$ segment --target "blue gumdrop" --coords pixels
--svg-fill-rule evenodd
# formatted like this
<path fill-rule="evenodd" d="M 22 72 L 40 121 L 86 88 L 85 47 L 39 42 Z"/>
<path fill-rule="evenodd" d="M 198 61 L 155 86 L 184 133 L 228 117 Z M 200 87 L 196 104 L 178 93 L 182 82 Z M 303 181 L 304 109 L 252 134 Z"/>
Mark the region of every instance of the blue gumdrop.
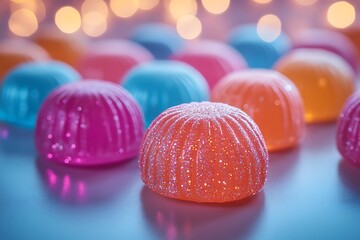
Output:
<path fill-rule="evenodd" d="M 289 50 L 291 46 L 291 43 L 287 35 L 283 31 L 275 40 L 268 42 L 263 40 L 258 34 L 256 25 L 249 24 L 240 26 L 234 29 L 230 35 L 228 42 L 233 47 L 239 52 L 240 52 L 247 62 L 250 68 L 272 68 L 275 62 Z"/>
<path fill-rule="evenodd" d="M 132 34 L 130 38 L 133 41 L 141 45 L 151 52 L 156 59 L 163 59 L 161 60 L 168 59 L 172 55 L 180 50 L 184 47 L 184 40 L 181 38 L 173 27 L 169 25 L 160 23 L 147 23 L 149 24 L 144 24 L 136 28 Z"/>
<path fill-rule="evenodd" d="M 0 89 L 0 121 L 27 128 L 34 128 L 38 113 L 41 106 L 45 99 L 51 91 L 61 85 L 79 80 L 81 75 L 71 67 L 64 63 L 53 61 L 48 61 L 46 62 L 34 62 L 22 64 L 16 67 L 6 75 Z"/>
<path fill-rule="evenodd" d="M 173 61 L 156 61 L 145 64 L 135 67 L 125 78 L 122 84 L 135 98 L 142 108 L 145 119 L 146 127 L 148 127 L 155 118 L 166 109 L 183 103 L 207 101 L 209 98 L 209 88 L 207 83 L 203 76 L 195 69 L 189 65 L 181 62 Z"/>

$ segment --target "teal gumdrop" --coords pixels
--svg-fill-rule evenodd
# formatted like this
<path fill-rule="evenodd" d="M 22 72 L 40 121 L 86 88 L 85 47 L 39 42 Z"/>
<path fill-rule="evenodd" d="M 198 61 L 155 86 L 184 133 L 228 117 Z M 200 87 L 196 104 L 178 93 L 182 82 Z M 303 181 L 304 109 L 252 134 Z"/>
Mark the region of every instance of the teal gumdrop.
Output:
<path fill-rule="evenodd" d="M 66 64 L 59 62 L 49 61 L 47 62 L 35 62 L 22 64 L 13 69 L 6 75 L 2 84 L 0 87 L 0 121 L 19 126 L 19 127 L 34 128 L 38 113 L 41 106 L 45 99 L 51 91 L 61 85 L 79 80 L 80 76 L 78 72 Z"/>
<path fill-rule="evenodd" d="M 187 64 L 175 61 L 155 61 L 153 62 L 141 65 L 135 68 L 129 72 L 122 84 L 135 98 L 142 108 L 145 119 L 146 127 L 148 127 L 155 118 L 166 109 L 184 103 L 205 101 L 209 100 L 209 88 L 207 83 L 203 76 L 194 68 Z"/>
<path fill-rule="evenodd" d="M 291 46 L 291 43 L 287 35 L 282 31 L 277 38 L 272 41 L 266 41 L 262 39 L 258 33 L 256 25 L 249 24 L 247 25 L 243 25 L 236 28 L 232 31 L 229 38 L 228 43 L 240 53 L 245 59 L 247 63 L 250 68 L 265 68 L 267 69 L 272 68 L 275 62 L 287 52 L 288 52 Z M 267 29 L 271 33 L 272 29 Z"/>

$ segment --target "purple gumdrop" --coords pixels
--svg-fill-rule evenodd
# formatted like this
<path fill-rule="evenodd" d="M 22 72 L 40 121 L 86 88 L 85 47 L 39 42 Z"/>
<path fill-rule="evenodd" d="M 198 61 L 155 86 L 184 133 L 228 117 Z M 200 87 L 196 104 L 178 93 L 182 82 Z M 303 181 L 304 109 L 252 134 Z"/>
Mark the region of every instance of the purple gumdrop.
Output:
<path fill-rule="evenodd" d="M 343 157 L 345 159 L 359 166 L 360 166 L 360 93 L 357 93 L 351 96 L 345 105 L 340 115 L 339 120 L 337 131 L 337 146 L 339 151 Z"/>
<path fill-rule="evenodd" d="M 74 165 L 98 165 L 118 162 L 132 158 L 138 155 L 139 148 L 144 131 L 144 122 L 142 113 L 139 106 L 132 96 L 125 90 L 121 87 L 112 83 L 91 80 L 65 85 L 57 89 L 48 96 L 41 108 L 36 126 L 36 146 L 41 156 L 49 160 Z"/>

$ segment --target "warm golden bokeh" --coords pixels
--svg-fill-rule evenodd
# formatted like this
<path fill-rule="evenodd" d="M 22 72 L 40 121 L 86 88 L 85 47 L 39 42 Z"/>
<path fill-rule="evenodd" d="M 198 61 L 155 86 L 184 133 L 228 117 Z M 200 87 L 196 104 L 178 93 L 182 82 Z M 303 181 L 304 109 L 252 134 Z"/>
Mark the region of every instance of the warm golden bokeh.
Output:
<path fill-rule="evenodd" d="M 201 34 L 202 30 L 202 26 L 201 21 L 195 16 L 191 15 L 187 15 L 182 17 L 178 20 L 176 27 L 177 31 L 182 38 L 189 40 L 195 39 L 196 38 Z"/>
<path fill-rule="evenodd" d="M 81 26 L 81 17 L 79 12 L 74 8 L 70 6 L 66 6 L 61 8 L 56 12 L 55 17 L 55 23 L 58 28 L 63 32 L 68 34 L 76 32 Z"/>
<path fill-rule="evenodd" d="M 221 14 L 223 13 L 229 8 L 230 4 L 230 0 L 220 0 L 222 1 L 216 0 L 201 0 L 203 6 L 209 13 L 216 14 Z"/>
<path fill-rule="evenodd" d="M 252 0 L 255 2 L 261 4 L 266 4 L 272 2 L 272 0 Z"/>
<path fill-rule="evenodd" d="M 263 41 L 267 42 L 271 42 L 275 40 L 280 36 L 282 29 L 282 25 L 281 21 L 277 16 L 272 14 L 267 14 L 269 15 L 265 15 L 260 18 L 257 24 L 257 32 L 259 36 Z"/>
<path fill-rule="evenodd" d="M 310 6 L 316 3 L 318 0 L 296 0 L 294 1 L 300 5 L 305 6 Z"/>
<path fill-rule="evenodd" d="M 108 7 L 105 1 L 103 0 L 85 0 L 81 6 L 81 14 L 84 15 L 90 12 L 97 12 L 106 17 L 108 16 Z"/>
<path fill-rule="evenodd" d="M 139 9 L 144 10 L 150 10 L 154 8 L 159 4 L 160 0 L 139 0 Z"/>
<path fill-rule="evenodd" d="M 198 3 L 194 0 L 169 0 L 168 3 L 168 9 L 171 17 L 175 20 L 177 20 L 186 15 L 196 15 L 198 9 L 197 4 Z"/>
<path fill-rule="evenodd" d="M 31 36 L 31 35 L 37 31 L 38 27 L 38 23 L 36 15 L 31 11 L 27 9 L 20 9 L 13 12 L 10 17 L 8 23 L 9 28 L 12 33 L 18 36 L 25 37 Z"/>
<path fill-rule="evenodd" d="M 82 18 L 82 29 L 86 35 L 90 36 L 91 37 L 98 37 L 105 33 L 107 29 L 107 21 L 105 16 L 99 12 L 95 11 L 91 11 L 84 14 Z"/>
<path fill-rule="evenodd" d="M 110 7 L 112 11 L 117 17 L 124 18 L 128 18 L 132 16 L 136 13 L 139 8 L 139 0 L 110 0 Z"/>
<path fill-rule="evenodd" d="M 333 3 L 328 9 L 327 14 L 328 23 L 329 22 L 333 27 L 340 28 L 345 28 L 351 25 L 355 20 L 356 16 L 356 12 L 354 6 L 350 3 L 346 1 L 341 1 Z"/>

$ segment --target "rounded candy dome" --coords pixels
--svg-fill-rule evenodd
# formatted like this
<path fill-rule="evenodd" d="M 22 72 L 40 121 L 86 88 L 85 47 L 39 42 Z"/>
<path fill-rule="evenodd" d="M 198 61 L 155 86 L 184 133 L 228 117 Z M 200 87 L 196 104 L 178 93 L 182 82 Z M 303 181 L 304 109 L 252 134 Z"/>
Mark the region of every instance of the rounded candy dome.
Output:
<path fill-rule="evenodd" d="M 284 76 L 272 70 L 246 70 L 234 73 L 227 76 L 216 85 L 212 92 L 212 101 L 225 103 L 235 107 L 239 108 L 249 115 L 258 125 L 264 137 L 268 150 L 279 150 L 289 148 L 298 144 L 304 131 L 304 108 L 300 93 L 292 82 Z"/>
<path fill-rule="evenodd" d="M 142 114 L 139 106 L 127 91 L 123 90 L 120 86 L 110 83 L 94 81 L 84 81 L 66 85 L 57 89 L 47 98 L 40 111 L 36 127 L 36 146 L 42 157 L 54 161 L 72 165 L 98 165 L 118 162 L 129 159 L 138 155 L 140 143 L 144 130 L 144 126 Z"/>
<path fill-rule="evenodd" d="M 146 132 L 142 142 L 139 159 L 141 176 L 146 186 L 158 193 L 165 196 L 178 199 L 200 202 L 224 202 L 240 200 L 255 194 L 261 190 L 266 178 L 268 162 L 268 154 L 263 137 L 259 129 L 252 119 L 239 109 L 225 104 L 203 102 L 178 105 L 165 111 L 155 119 Z"/>
<path fill-rule="evenodd" d="M 146 49 L 139 45 L 126 40 L 104 40 L 94 44 L 88 53 L 80 60 L 78 68 L 82 76 L 86 79 L 99 79 L 109 81 L 114 83 L 118 83 L 122 81 L 127 72 L 137 65 L 152 60 L 152 56 Z"/>
<path fill-rule="evenodd" d="M 355 88 L 355 78 L 354 73 L 350 65 L 340 57 L 333 53 L 319 49 L 298 49 L 291 52 L 285 56 L 276 64 L 275 69 L 290 79 L 298 88 L 303 99 L 305 108 L 305 118 L 306 122 L 319 122 L 334 121 L 338 116 L 345 101 L 353 92 Z"/>
<path fill-rule="evenodd" d="M 171 59 L 184 62 L 192 66 L 200 72 L 205 78 L 209 85 L 210 89 L 223 77 L 229 73 L 238 70 L 244 69 L 248 66 L 245 61 L 239 53 L 234 49 L 227 45 L 220 42 L 206 40 L 202 40 L 191 44 L 190 46 L 183 51 L 176 54 Z"/>
<path fill-rule="evenodd" d="M 25 41 L 26 40 L 10 39 L 12 40 L 7 40 L 0 43 L 0 83 L 1 83 L 6 74 L 13 68 L 22 63 L 28 62 L 39 61 L 48 59 L 48 55 L 46 51 L 39 46 L 31 42 Z"/>
<path fill-rule="evenodd" d="M 149 23 L 138 26 L 132 34 L 130 38 L 133 41 L 141 45 L 151 52 L 153 56 L 157 59 L 168 59 L 169 57 L 183 48 L 185 44 L 183 39 L 179 36 L 175 29 L 170 25 L 165 24 L 161 23 Z"/>
<path fill-rule="evenodd" d="M 271 68 L 276 61 L 284 54 L 290 49 L 291 45 L 290 41 L 286 34 L 282 32 L 277 38 L 272 41 L 266 41 L 259 36 L 256 25 L 244 25 L 237 28 L 232 32 L 228 41 L 230 45 L 236 49 L 245 59 L 247 63 L 250 68 Z"/>
<path fill-rule="evenodd" d="M 20 65 L 8 73 L 5 78 L 3 83 L 0 88 L 0 121 L 2 121 L 24 127 L 33 128 L 35 124 L 39 109 L 50 92 L 61 85 L 79 80 L 80 76 L 72 67 L 60 62 L 48 61 L 50 62 L 31 62 Z"/>
<path fill-rule="evenodd" d="M 156 61 L 146 64 L 144 64 L 133 69 L 125 78 L 123 85 L 136 99 L 139 103 L 143 110 L 145 118 L 146 126 L 149 126 L 152 121 L 163 111 L 170 107 L 184 103 L 192 102 L 196 102 L 208 100 L 209 96 L 208 87 L 206 82 L 202 75 L 192 67 L 184 63 L 173 61 Z"/>
<path fill-rule="evenodd" d="M 337 134 L 337 146 L 339 151 L 344 158 L 344 159 L 349 161 L 353 163 L 358 166 L 360 166 L 360 105 L 360 93 L 357 93 L 351 96 L 343 108 L 338 121 Z"/>

